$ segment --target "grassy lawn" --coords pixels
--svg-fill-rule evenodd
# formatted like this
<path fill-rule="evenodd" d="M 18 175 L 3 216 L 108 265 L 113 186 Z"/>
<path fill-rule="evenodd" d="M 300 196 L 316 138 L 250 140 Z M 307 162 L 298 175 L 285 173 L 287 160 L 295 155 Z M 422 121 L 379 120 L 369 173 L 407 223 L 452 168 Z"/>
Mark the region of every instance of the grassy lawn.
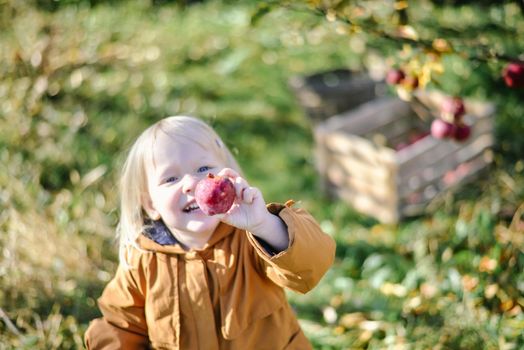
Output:
<path fill-rule="evenodd" d="M 524 162 L 522 155 L 524 124 L 522 93 L 489 94 L 502 86 L 490 83 L 475 92 L 477 98 L 490 98 L 497 106 L 495 161 L 486 176 L 454 192 L 441 195 L 430 204 L 427 215 L 409 219 L 398 225 L 385 225 L 359 214 L 340 201 L 328 198 L 320 190 L 313 160 L 313 140 L 310 124 L 287 84 L 289 77 L 341 67 L 366 70 L 370 63 L 369 51 L 354 50 L 357 45 L 321 18 L 299 11 L 275 10 L 254 25 L 249 22 L 255 6 L 250 2 L 210 1 L 181 8 L 173 5 L 152 6 L 136 3 L 101 4 L 90 8 L 74 5 L 51 12 L 13 0 L 0 9 L 0 252 L 0 349 L 81 349 L 82 337 L 89 321 L 100 314 L 95 301 L 117 267 L 114 230 L 118 217 L 116 184 L 123 154 L 143 128 L 164 116 L 179 114 L 199 115 L 213 125 L 235 154 L 251 183 L 261 188 L 267 201 L 299 200 L 302 207 L 309 209 L 338 244 L 336 263 L 316 289 L 307 295 L 288 294 L 307 335 L 318 349 L 518 349 L 524 347 L 524 259 L 522 234 L 509 230 L 510 221 L 524 198 Z M 465 86 L 478 85 L 484 75 L 479 71 Z M 447 85 L 450 91 L 462 81 L 450 79 Z"/>

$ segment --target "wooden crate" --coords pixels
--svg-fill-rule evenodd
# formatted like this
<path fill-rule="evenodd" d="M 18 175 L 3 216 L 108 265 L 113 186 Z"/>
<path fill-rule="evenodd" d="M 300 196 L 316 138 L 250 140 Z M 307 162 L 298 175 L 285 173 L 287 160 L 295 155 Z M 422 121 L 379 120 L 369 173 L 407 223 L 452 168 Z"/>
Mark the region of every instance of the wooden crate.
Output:
<path fill-rule="evenodd" d="M 313 124 L 319 123 L 332 116 L 354 108 L 364 103 L 386 94 L 387 90 L 384 83 L 375 81 L 367 74 L 362 72 L 355 72 L 345 69 L 338 69 L 318 73 L 307 76 L 296 76 L 290 79 L 289 84 L 299 103 L 304 110 L 306 115 Z"/>
<path fill-rule="evenodd" d="M 440 193 L 472 179 L 492 161 L 493 127 L 494 106 L 490 103 L 465 100 L 466 112 L 464 120 L 471 128 L 471 136 L 464 142 L 449 140 L 437 140 L 429 134 L 430 124 L 433 119 L 432 112 L 437 110 L 445 96 L 437 92 L 417 94 L 416 103 L 409 103 L 395 97 L 382 97 L 364 104 L 353 110 L 330 118 L 314 127 L 316 166 L 327 192 L 342 199 L 358 211 L 376 218 L 383 223 L 395 223 L 405 217 L 422 214 L 431 200 Z M 415 133 L 420 139 L 400 149 L 394 149 L 407 141 Z"/>

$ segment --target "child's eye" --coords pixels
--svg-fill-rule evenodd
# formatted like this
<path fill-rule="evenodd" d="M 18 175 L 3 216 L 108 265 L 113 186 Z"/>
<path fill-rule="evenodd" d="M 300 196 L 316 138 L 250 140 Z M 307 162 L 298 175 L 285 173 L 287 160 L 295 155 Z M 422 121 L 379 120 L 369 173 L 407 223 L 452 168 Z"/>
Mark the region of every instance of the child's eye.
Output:
<path fill-rule="evenodd" d="M 175 182 L 179 179 L 178 178 L 174 176 L 166 178 L 164 182 L 166 183 L 170 183 Z"/>
<path fill-rule="evenodd" d="M 212 168 L 209 166 L 203 166 L 197 169 L 199 170 L 196 170 L 200 173 L 205 172 L 210 170 Z"/>

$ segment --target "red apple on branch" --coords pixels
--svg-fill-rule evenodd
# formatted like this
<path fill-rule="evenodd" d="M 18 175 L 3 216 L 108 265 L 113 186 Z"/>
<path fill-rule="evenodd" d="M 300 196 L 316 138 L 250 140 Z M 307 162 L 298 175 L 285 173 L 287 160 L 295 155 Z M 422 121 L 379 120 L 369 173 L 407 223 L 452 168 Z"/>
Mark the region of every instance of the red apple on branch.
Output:
<path fill-rule="evenodd" d="M 503 71 L 503 77 L 505 82 L 508 87 L 513 88 L 524 88 L 524 62 L 512 62 L 507 65 Z"/>
<path fill-rule="evenodd" d="M 396 85 L 402 82 L 402 81 L 405 77 L 405 73 L 400 69 L 392 69 L 387 72 L 386 77 L 385 79 L 388 84 L 392 85 Z"/>

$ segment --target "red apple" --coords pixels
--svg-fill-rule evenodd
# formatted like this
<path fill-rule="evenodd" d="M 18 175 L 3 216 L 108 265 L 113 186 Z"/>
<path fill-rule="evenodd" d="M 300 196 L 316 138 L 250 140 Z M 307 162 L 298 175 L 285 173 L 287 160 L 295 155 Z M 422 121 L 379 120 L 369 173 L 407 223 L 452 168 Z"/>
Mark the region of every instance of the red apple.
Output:
<path fill-rule="evenodd" d="M 456 97 L 450 97 L 445 99 L 442 104 L 441 109 L 443 114 L 446 119 L 452 119 L 449 121 L 458 121 L 465 113 L 465 108 L 463 99 L 455 96 Z"/>
<path fill-rule="evenodd" d="M 195 198 L 198 205 L 203 212 L 207 215 L 213 215 L 225 213 L 231 208 L 235 199 L 235 189 L 233 184 L 229 178 L 210 174 L 208 174 L 206 178 L 204 178 L 197 183 L 195 190 Z"/>
<path fill-rule="evenodd" d="M 387 72 L 386 77 L 385 79 L 388 84 L 392 85 L 396 85 L 400 83 L 405 77 L 405 73 L 400 69 L 392 69 Z"/>
<path fill-rule="evenodd" d="M 510 62 L 505 68 L 503 72 L 503 77 L 505 82 L 508 87 L 513 88 L 524 88 L 524 62 Z"/>
<path fill-rule="evenodd" d="M 464 124 L 460 124 L 455 127 L 455 129 L 453 133 L 453 137 L 455 140 L 460 142 L 468 139 L 471 133 L 471 129 L 470 126 Z"/>
<path fill-rule="evenodd" d="M 438 139 L 442 139 L 450 137 L 454 135 L 454 133 L 455 125 L 451 123 L 445 121 L 441 119 L 436 119 L 432 122 L 431 127 L 431 134 L 434 138 Z"/>

